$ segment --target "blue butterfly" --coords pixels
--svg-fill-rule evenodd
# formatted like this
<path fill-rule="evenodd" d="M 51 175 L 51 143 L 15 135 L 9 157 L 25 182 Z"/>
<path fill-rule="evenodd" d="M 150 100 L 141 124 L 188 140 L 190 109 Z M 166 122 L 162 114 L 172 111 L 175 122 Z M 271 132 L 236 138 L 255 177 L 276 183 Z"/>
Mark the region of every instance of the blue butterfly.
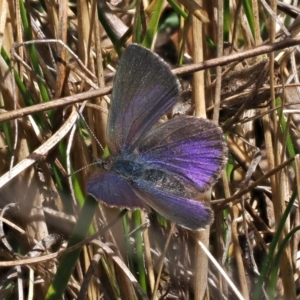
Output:
<path fill-rule="evenodd" d="M 176 102 L 179 95 L 179 83 L 168 66 L 160 57 L 143 47 L 132 43 L 123 53 L 114 81 L 107 127 L 108 146 L 111 155 L 101 168 L 89 178 L 86 184 L 87 193 L 109 206 L 133 209 L 139 208 L 148 210 L 149 206 L 166 218 L 182 226 L 192 230 L 197 230 L 203 228 L 211 223 L 214 215 L 208 205 L 203 202 L 195 200 L 199 195 L 213 185 L 220 175 L 226 161 L 227 148 L 224 142 L 221 129 L 209 120 L 189 116 L 175 118 L 160 125 L 154 126 L 163 115 L 169 111 Z"/>

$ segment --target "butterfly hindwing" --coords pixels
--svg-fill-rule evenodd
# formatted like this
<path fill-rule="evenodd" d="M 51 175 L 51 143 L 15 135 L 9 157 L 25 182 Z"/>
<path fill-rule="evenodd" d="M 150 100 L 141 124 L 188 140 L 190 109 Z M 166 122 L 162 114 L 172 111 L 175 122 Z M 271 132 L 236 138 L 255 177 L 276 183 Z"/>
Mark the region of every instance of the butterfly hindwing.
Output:
<path fill-rule="evenodd" d="M 198 230 L 203 228 L 211 223 L 213 219 L 213 212 L 204 202 L 191 199 L 184 198 L 177 195 L 171 194 L 162 190 L 157 189 L 145 182 L 139 182 L 134 184 L 135 189 L 137 193 L 146 203 L 163 216 L 167 219 L 180 225 L 186 228 L 193 230 Z"/>
<path fill-rule="evenodd" d="M 86 188 L 87 192 L 98 200 L 102 202 L 111 207 L 119 207 L 131 209 L 141 208 L 142 209 L 147 209 L 147 205 L 145 205 L 141 199 L 136 195 L 127 181 L 114 172 L 103 169 L 100 169 L 92 175 L 88 180 L 86 184 Z"/>

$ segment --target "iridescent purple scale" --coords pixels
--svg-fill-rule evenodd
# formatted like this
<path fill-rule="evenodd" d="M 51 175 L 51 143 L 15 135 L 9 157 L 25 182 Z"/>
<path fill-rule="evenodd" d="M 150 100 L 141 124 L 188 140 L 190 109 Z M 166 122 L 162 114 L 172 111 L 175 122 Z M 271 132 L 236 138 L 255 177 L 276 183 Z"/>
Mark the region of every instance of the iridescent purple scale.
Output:
<path fill-rule="evenodd" d="M 142 161 L 144 161 L 159 169 L 165 169 L 169 172 L 173 173 L 180 177 L 183 181 L 188 182 L 196 186 L 200 191 L 204 191 L 215 182 L 224 166 L 224 160 L 226 149 L 222 135 L 222 131 L 215 124 L 208 120 L 194 117 L 183 117 L 173 119 L 151 130 L 144 138 L 139 148 L 139 153 Z"/>
<path fill-rule="evenodd" d="M 87 192 L 109 206 L 146 209 L 150 206 L 166 218 L 184 227 L 194 230 L 200 229 L 211 223 L 213 216 L 211 209 L 203 202 L 195 200 L 198 193 L 207 190 L 218 178 L 226 160 L 227 149 L 224 143 L 221 129 L 209 120 L 193 117 L 182 117 L 173 119 L 159 126 L 154 126 L 162 115 L 166 113 L 175 103 L 179 93 L 179 86 L 176 78 L 164 61 L 148 50 L 140 46 L 134 44 L 127 47 L 122 57 L 115 77 L 107 128 L 108 144 L 111 154 L 112 163 L 108 170 L 100 170 L 89 179 L 86 186 Z"/>
<path fill-rule="evenodd" d="M 137 209 L 135 208 L 148 209 L 147 205 L 135 194 L 131 186 L 127 181 L 117 174 L 103 169 L 100 169 L 92 175 L 87 182 L 86 185 L 87 192 L 95 197 L 101 201 L 112 207 L 125 207 L 129 209 Z"/>

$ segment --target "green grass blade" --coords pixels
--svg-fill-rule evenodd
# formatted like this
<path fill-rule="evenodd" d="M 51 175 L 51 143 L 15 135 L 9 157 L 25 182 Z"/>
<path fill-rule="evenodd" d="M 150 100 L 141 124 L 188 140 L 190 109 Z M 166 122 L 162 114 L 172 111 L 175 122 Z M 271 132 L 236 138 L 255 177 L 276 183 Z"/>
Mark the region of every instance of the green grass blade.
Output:
<path fill-rule="evenodd" d="M 182 9 L 177 3 L 176 1 L 172 0 L 167 0 L 168 2 L 172 7 L 177 14 L 185 19 L 189 18 L 188 17 L 188 14 L 183 10 Z"/>
<path fill-rule="evenodd" d="M 231 29 L 230 16 L 230 2 L 229 0 L 225 0 L 224 3 L 224 25 L 223 30 L 224 40 L 225 42 L 229 42 L 230 40 Z"/>
<path fill-rule="evenodd" d="M 247 19 L 249 23 L 250 28 L 253 36 L 254 36 L 254 31 L 255 33 L 254 27 L 255 29 L 254 22 L 254 18 L 252 6 L 251 0 L 243 0 L 243 6 Z"/>
<path fill-rule="evenodd" d="M 145 268 L 144 260 L 143 241 L 142 234 L 141 230 L 137 230 L 135 234 L 136 248 L 136 258 L 138 266 L 138 268 L 139 282 L 144 292 L 147 293 L 147 284 Z M 137 228 L 141 226 L 141 211 L 136 209 L 133 213 L 134 222 L 135 228 Z"/>
<path fill-rule="evenodd" d="M 278 251 L 274 259 L 274 261 L 271 273 L 271 278 L 268 291 L 268 295 L 270 300 L 274 300 L 275 299 L 276 291 L 277 278 L 280 261 L 283 252 L 289 241 L 293 236 L 296 232 L 300 230 L 300 226 L 296 226 L 298 227 L 293 228 L 286 236 L 285 238 L 280 245 L 278 249 Z"/>
<path fill-rule="evenodd" d="M 155 0 L 155 4 L 153 4 L 153 7 L 155 7 L 155 9 L 153 9 L 152 15 L 147 29 L 144 40 L 142 44 L 145 47 L 150 49 L 152 45 L 154 38 L 158 28 L 158 25 L 162 10 L 164 2 L 163 0 Z"/>
<path fill-rule="evenodd" d="M 27 17 L 26 8 L 25 10 L 24 1 L 20 0 L 20 9 L 21 17 L 24 29 L 24 36 L 26 41 L 28 41 L 32 40 L 32 36 L 31 29 L 29 21 Z M 31 60 L 32 66 L 37 75 L 43 78 L 43 74 L 39 65 L 39 63 L 37 53 L 34 44 L 29 44 L 28 47 Z M 43 101 L 49 101 L 50 99 L 46 86 L 42 82 L 38 81 L 38 84 Z"/>
<path fill-rule="evenodd" d="M 16 84 L 20 92 L 25 105 L 30 106 L 35 104 L 34 100 L 32 98 L 30 93 L 27 89 L 20 77 L 18 73 L 13 67 L 11 61 L 4 48 L 2 46 L 1 51 L 1 55 L 4 60 L 10 69 L 13 70 L 13 73 Z M 44 130 L 48 127 L 45 123 L 44 125 L 42 120 L 38 114 L 36 114 L 33 116 L 38 125 L 40 125 Z"/>
<path fill-rule="evenodd" d="M 45 300 L 51 300 L 62 299 L 63 294 L 66 290 L 69 279 L 74 269 L 79 256 L 81 251 L 81 248 L 74 251 L 63 256 L 59 264 L 57 272 L 50 287 L 49 288 Z M 73 233 L 68 243 L 68 247 L 72 246 L 82 241 L 85 237 L 88 231 L 99 203 L 92 197 L 88 196 L 83 206 L 77 222 L 74 228 Z"/>
<path fill-rule="evenodd" d="M 279 224 L 269 248 L 269 252 L 266 257 L 263 264 L 260 276 L 254 290 L 253 298 L 251 299 L 260 299 L 262 292 L 262 288 L 265 281 L 270 271 L 271 265 L 272 265 L 275 252 L 277 245 L 279 241 L 279 238 L 284 228 L 285 223 L 292 208 L 297 194 L 298 193 L 294 192 L 283 214 Z"/>
<path fill-rule="evenodd" d="M 287 133 L 286 146 L 288 153 L 290 157 L 295 157 L 296 154 L 294 145 L 293 144 L 292 139 L 288 131 Z M 277 113 L 280 118 L 280 126 L 283 133 L 284 135 L 287 129 L 287 124 L 286 119 L 282 112 L 282 110 L 280 107 L 277 111 Z M 276 106 L 281 106 L 281 100 L 280 98 L 276 98 Z M 293 163 L 293 167 L 295 168 L 295 166 Z"/>

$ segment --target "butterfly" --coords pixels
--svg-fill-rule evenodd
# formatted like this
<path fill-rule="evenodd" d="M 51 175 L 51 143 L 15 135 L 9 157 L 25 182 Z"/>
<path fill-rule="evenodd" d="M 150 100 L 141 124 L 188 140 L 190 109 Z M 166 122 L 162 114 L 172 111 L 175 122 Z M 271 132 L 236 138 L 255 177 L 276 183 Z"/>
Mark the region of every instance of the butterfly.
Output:
<path fill-rule="evenodd" d="M 226 161 L 227 150 L 221 129 L 211 121 L 191 116 L 176 117 L 160 125 L 156 125 L 160 118 L 169 111 L 176 102 L 179 95 L 179 84 L 177 79 L 172 73 L 168 65 L 157 55 L 137 44 L 130 44 L 122 55 L 114 80 L 107 126 L 108 149 L 111 155 L 93 175 L 87 180 L 86 187 L 87 193 L 109 206 L 131 209 L 142 209 L 149 210 L 150 207 L 169 220 L 191 230 L 200 230 L 213 221 L 213 212 L 205 202 L 195 200 L 199 195 L 211 187 L 219 177 Z"/>

